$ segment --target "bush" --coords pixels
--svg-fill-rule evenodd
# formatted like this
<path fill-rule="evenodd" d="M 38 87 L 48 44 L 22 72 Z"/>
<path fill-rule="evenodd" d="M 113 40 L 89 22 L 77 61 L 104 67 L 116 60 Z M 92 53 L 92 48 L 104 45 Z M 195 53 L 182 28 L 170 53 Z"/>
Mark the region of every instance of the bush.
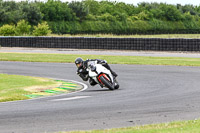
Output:
<path fill-rule="evenodd" d="M 49 34 L 53 31 L 50 30 L 48 25 L 47 22 L 43 22 L 40 24 L 37 25 L 39 26 L 34 26 L 33 35 L 36 36 L 44 36 Z"/>
<path fill-rule="evenodd" d="M 2 25 L 4 26 L 0 27 L 0 35 L 5 36 L 14 36 L 15 34 L 15 26 L 14 25 L 10 25 L 6 24 L 7 25 Z"/>
<path fill-rule="evenodd" d="M 22 20 L 18 22 L 16 28 L 16 35 L 26 35 L 30 33 L 31 25 L 27 24 L 29 23 L 24 20 Z"/>

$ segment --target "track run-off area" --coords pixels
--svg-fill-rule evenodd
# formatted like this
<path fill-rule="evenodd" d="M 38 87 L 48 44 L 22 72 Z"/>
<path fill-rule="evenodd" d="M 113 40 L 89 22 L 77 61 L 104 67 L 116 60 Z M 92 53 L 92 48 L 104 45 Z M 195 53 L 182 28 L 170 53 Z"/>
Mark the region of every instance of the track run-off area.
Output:
<path fill-rule="evenodd" d="M 192 120 L 200 118 L 200 87 L 199 89 L 200 84 L 199 80 L 200 76 L 200 67 L 174 66 L 163 66 L 141 65 L 118 65 L 120 64 L 111 65 L 112 69 L 118 73 L 118 80 L 120 84 L 120 89 L 113 91 L 99 87 L 98 85 L 94 87 L 90 87 L 88 83 L 81 80 L 76 74 L 76 68 L 74 64 L 68 63 L 42 63 L 20 62 L 8 62 L 2 61 L 0 64 L 0 73 L 41 77 L 46 77 L 50 78 L 72 80 L 84 83 L 89 87 L 83 91 L 75 93 L 59 95 L 36 99 L 3 103 L 0 103 L 0 133 L 18 133 L 27 132 L 38 133 L 63 131 L 80 130 L 103 129 L 122 127 L 156 123 L 168 122 L 180 120 Z"/>

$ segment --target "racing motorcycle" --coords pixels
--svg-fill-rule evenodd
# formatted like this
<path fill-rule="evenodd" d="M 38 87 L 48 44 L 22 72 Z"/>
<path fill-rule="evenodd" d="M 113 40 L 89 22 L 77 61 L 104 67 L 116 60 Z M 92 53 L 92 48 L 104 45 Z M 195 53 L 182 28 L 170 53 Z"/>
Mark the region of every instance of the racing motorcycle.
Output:
<path fill-rule="evenodd" d="M 89 77 L 91 78 L 103 88 L 104 87 L 105 87 L 111 90 L 114 90 L 119 88 L 119 84 L 116 79 L 117 78 L 114 78 L 110 71 L 111 70 L 109 70 L 102 65 L 101 64 L 97 64 L 97 61 L 91 61 L 86 65 L 88 65 L 87 70 L 89 73 Z"/>

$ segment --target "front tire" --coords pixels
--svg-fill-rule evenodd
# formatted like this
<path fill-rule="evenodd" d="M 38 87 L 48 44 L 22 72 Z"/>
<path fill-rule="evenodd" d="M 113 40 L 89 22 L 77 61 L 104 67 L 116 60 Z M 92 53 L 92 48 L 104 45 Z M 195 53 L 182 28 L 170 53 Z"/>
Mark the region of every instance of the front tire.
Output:
<path fill-rule="evenodd" d="M 114 89 L 115 87 L 115 89 L 119 89 L 119 84 L 116 79 L 114 79 L 115 85 Z"/>
<path fill-rule="evenodd" d="M 111 90 L 114 90 L 116 88 L 114 87 L 113 87 L 111 83 L 103 76 L 101 76 L 100 79 L 103 84 Z"/>

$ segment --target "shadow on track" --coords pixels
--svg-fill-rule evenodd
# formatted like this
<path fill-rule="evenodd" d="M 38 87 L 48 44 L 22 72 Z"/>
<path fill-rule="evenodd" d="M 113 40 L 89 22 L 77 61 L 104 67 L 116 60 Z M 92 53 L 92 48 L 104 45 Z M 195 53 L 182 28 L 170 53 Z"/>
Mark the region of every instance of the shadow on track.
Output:
<path fill-rule="evenodd" d="M 112 90 L 106 89 L 97 89 L 95 90 L 86 90 L 86 92 L 102 92 L 100 91 L 104 92 L 102 91 L 108 91 L 108 92 Z"/>
<path fill-rule="evenodd" d="M 84 92 L 106 92 L 107 91 L 108 92 L 119 91 L 123 89 L 110 90 L 106 88 L 107 89 L 99 89 L 87 90 Z"/>

